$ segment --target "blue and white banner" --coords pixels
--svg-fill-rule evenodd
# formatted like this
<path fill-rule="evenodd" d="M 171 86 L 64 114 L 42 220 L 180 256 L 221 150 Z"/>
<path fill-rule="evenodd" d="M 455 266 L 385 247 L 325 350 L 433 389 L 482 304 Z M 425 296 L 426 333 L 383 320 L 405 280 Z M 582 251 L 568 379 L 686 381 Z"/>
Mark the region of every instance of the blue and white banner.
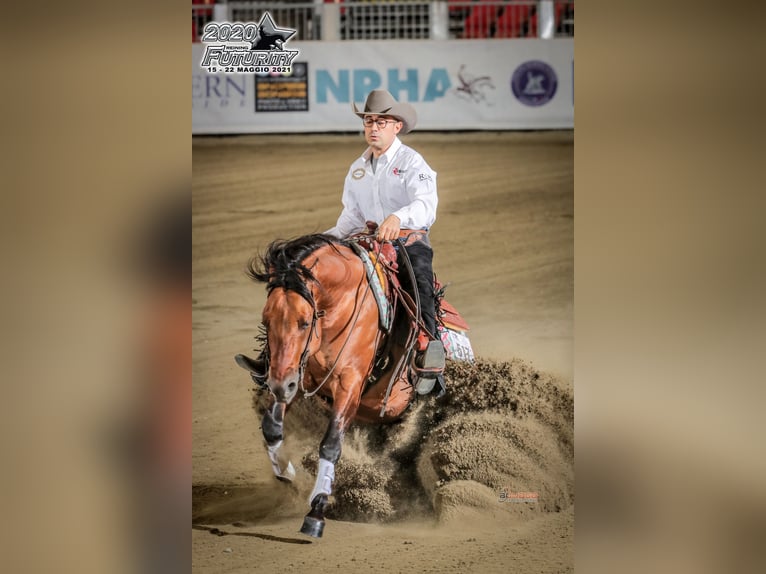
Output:
<path fill-rule="evenodd" d="M 377 88 L 388 89 L 398 100 L 412 103 L 418 112 L 417 130 L 566 129 L 574 127 L 574 39 L 563 39 L 350 41 L 289 43 L 289 48 L 299 51 L 289 73 L 258 73 L 245 66 L 212 73 L 201 66 L 205 45 L 192 43 L 192 134 L 329 132 L 361 130 L 360 120 L 351 112 L 352 101 L 361 107 L 368 92 Z"/>

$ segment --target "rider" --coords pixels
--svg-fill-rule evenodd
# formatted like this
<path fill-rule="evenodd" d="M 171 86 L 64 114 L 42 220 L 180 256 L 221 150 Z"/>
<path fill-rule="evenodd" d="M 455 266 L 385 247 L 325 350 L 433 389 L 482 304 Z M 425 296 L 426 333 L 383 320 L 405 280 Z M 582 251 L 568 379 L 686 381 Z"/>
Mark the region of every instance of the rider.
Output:
<path fill-rule="evenodd" d="M 354 113 L 362 119 L 365 139 L 369 147 L 351 164 L 345 180 L 342 198 L 343 209 L 335 226 L 325 233 L 341 239 L 364 230 L 368 221 L 377 223 L 377 239 L 391 241 L 401 238 L 414 270 L 420 303 L 422 322 L 434 340 L 420 338 L 416 360 L 416 366 L 432 369 L 443 369 L 445 360 L 444 349 L 436 330 L 434 281 L 432 265 L 433 253 L 428 237 L 428 231 L 435 221 L 438 201 L 435 171 L 428 165 L 420 154 L 400 141 L 397 135 L 410 133 L 417 121 L 416 111 L 410 104 L 397 102 L 387 90 L 377 89 L 369 92 L 362 112 L 353 104 Z M 403 287 L 414 296 L 410 279 L 399 252 L 399 277 Z M 422 384 L 433 386 L 434 379 L 425 379 Z M 427 392 L 431 389 L 420 387 L 419 392 Z"/>

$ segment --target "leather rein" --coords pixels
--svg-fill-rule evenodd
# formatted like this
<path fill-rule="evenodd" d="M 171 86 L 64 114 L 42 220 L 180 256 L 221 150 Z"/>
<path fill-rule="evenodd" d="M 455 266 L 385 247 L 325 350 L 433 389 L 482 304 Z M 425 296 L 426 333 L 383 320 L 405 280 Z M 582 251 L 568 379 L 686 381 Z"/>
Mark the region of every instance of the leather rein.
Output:
<path fill-rule="evenodd" d="M 312 339 L 316 334 L 318 338 L 317 325 L 318 320 L 326 316 L 326 310 L 317 310 L 313 294 L 311 302 L 312 308 L 312 320 L 305 346 L 300 358 L 298 373 L 300 387 L 304 397 L 312 397 L 323 387 L 333 373 L 353 333 L 365 301 L 373 287 L 363 274 L 362 281 L 367 284 L 363 295 L 347 335 L 333 362 L 332 366 L 318 386 L 313 391 L 307 392 L 303 382 L 307 363 L 309 356 L 309 350 Z M 416 340 L 416 330 L 411 332 L 405 347 L 405 352 L 395 367 L 383 400 L 381 411 L 382 417 L 395 381 L 413 353 Z M 422 325 L 420 318 L 420 300 L 415 289 L 415 299 L 411 303 L 413 310 L 405 301 L 404 308 L 413 321 Z M 405 264 L 412 280 L 415 285 L 414 273 L 401 237 L 395 240 L 404 254 Z M 375 363 L 375 359 L 373 355 L 371 370 Z M 377 256 L 381 247 L 379 243 Z"/>
<path fill-rule="evenodd" d="M 300 358 L 298 375 L 299 377 L 299 383 L 305 397 L 312 397 L 320 390 L 329 379 L 336 367 L 352 335 L 363 306 L 364 301 L 371 290 L 371 286 L 369 281 L 365 281 L 367 285 L 360 303 L 351 325 L 348 329 L 348 333 L 343 344 L 339 350 L 331 367 L 322 381 L 313 391 L 307 392 L 303 383 L 305 370 L 309 355 L 309 348 L 314 335 L 319 336 L 317 330 L 317 320 L 326 316 L 326 310 L 317 310 L 313 297 L 311 302 L 313 310 L 312 317 L 312 322 L 306 344 Z"/>

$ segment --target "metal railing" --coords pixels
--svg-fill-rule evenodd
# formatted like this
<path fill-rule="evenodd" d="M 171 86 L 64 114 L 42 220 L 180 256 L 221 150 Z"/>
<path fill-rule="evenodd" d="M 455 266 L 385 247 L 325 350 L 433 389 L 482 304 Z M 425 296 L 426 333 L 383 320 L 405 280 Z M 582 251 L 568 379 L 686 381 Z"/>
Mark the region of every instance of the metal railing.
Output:
<path fill-rule="evenodd" d="M 280 27 L 297 30 L 291 41 L 321 40 L 321 31 L 322 5 L 309 1 L 287 3 L 271 1 L 272 2 L 228 2 L 229 16 L 229 21 L 258 22 L 264 12 L 268 11 L 276 24 Z"/>
<path fill-rule="evenodd" d="M 393 0 L 289 1 L 272 0 L 248 2 L 219 2 L 214 6 L 210 4 L 192 4 L 192 41 L 199 41 L 204 25 L 215 18 L 243 22 L 258 22 L 264 12 L 268 11 L 278 26 L 297 30 L 294 40 L 448 39 L 574 37 L 574 0 Z"/>
<path fill-rule="evenodd" d="M 344 3 L 341 8 L 340 23 L 340 36 L 342 40 L 375 39 L 430 39 L 430 17 L 431 7 L 429 2 L 409 2 L 405 1 L 383 2 L 370 2 L 358 1 Z"/>
<path fill-rule="evenodd" d="M 192 42 L 199 42 L 206 24 L 214 19 L 214 9 L 212 5 L 196 4 L 192 4 Z"/>

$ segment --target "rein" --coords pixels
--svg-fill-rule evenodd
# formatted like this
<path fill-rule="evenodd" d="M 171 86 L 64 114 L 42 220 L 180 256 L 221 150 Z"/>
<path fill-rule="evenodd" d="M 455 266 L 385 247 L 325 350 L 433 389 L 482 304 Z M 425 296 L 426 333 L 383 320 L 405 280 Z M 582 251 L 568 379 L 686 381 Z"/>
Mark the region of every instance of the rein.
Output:
<path fill-rule="evenodd" d="M 320 390 L 329 379 L 336 367 L 350 339 L 368 294 L 371 290 L 371 286 L 368 281 L 363 296 L 351 325 L 348 330 L 348 334 L 343 344 L 337 354 L 331 368 L 320 384 L 312 392 L 307 392 L 303 384 L 304 375 L 306 364 L 308 360 L 309 347 L 313 336 L 316 332 L 316 324 L 318 319 L 326 316 L 326 310 L 316 310 L 316 304 L 312 302 L 313 309 L 312 322 L 311 326 L 305 347 L 300 359 L 299 370 L 299 381 L 305 397 L 312 397 Z"/>
<path fill-rule="evenodd" d="M 318 320 L 326 316 L 326 310 L 317 310 L 314 297 L 311 298 L 312 312 L 312 320 L 306 343 L 299 362 L 298 374 L 300 387 L 304 397 L 311 397 L 317 394 L 326 383 L 334 372 L 350 340 L 355 328 L 365 301 L 372 289 L 370 282 L 365 280 L 364 274 L 361 281 L 367 284 L 354 317 L 348 329 L 348 333 L 329 370 L 323 379 L 313 391 L 307 392 L 304 383 L 304 379 L 312 337 L 319 337 L 317 325 Z M 381 411 L 382 416 L 387 404 L 393 385 L 413 352 L 416 341 L 416 329 L 411 331 L 405 346 L 405 351 L 401 359 L 395 367 L 385 394 Z M 411 298 L 408 305 L 405 297 L 406 293 L 395 290 L 404 303 L 404 307 L 411 320 L 422 325 L 422 321 L 419 316 L 420 301 L 416 289 L 414 301 Z M 414 272 L 401 239 L 394 240 L 404 253 L 405 266 L 410 275 L 411 281 L 415 284 Z M 377 255 L 380 255 L 381 246 L 379 243 Z M 373 367 L 375 362 L 375 357 L 373 357 Z"/>
<path fill-rule="evenodd" d="M 325 316 L 326 312 L 322 310 L 317 311 L 315 303 L 312 302 L 313 311 L 312 316 L 312 322 L 306 344 L 300 358 L 298 375 L 301 389 L 304 393 L 304 396 L 312 396 L 307 394 L 303 385 L 303 379 L 309 351 L 312 336 L 316 331 L 317 320 Z M 322 384 L 327 380 L 325 379 Z"/>

